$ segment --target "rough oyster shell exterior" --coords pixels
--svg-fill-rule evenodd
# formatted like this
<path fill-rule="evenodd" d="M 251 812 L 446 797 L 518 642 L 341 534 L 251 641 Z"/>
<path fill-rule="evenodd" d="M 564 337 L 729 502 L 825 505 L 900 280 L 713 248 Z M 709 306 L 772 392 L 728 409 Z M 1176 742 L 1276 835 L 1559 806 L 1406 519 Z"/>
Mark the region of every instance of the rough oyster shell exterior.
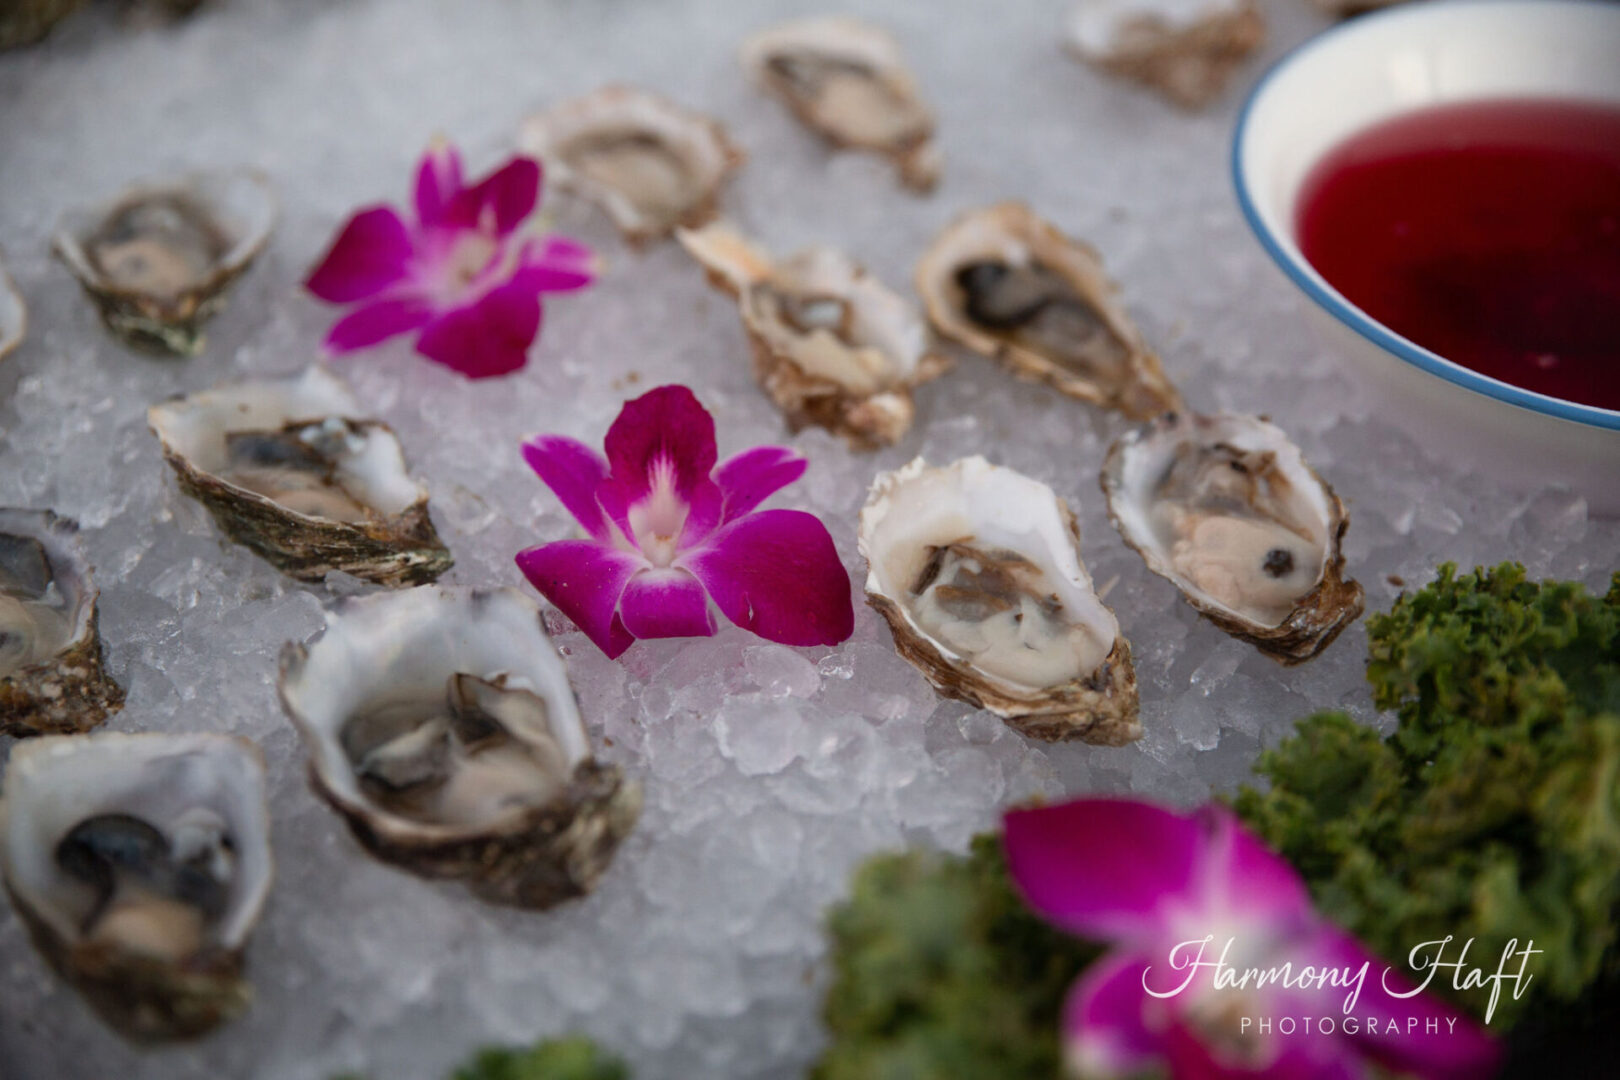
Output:
<path fill-rule="evenodd" d="M 526 120 L 519 138 L 524 149 L 545 161 L 549 177 L 561 187 L 579 194 L 602 206 L 630 243 L 638 244 L 666 237 L 677 227 L 698 227 L 715 218 L 721 190 L 745 160 L 745 155 L 728 137 L 721 123 L 652 93 L 632 86 L 610 85 L 583 97 L 560 103 Z M 674 152 L 692 178 L 691 196 L 681 207 L 649 209 L 629 193 L 576 167 L 569 144 L 600 130 L 654 141 Z"/>
<path fill-rule="evenodd" d="M 37 540 L 49 556 L 53 573 L 72 613 L 72 632 L 66 647 L 48 661 L 33 664 L 0 679 L 0 733 L 17 737 L 85 732 L 102 723 L 106 717 L 122 708 L 125 693 L 106 671 L 96 608 L 98 596 L 75 522 L 46 511 L 0 509 L 0 533 Z"/>
<path fill-rule="evenodd" d="M 107 1023 L 134 1042 L 157 1042 L 198 1037 L 241 1014 L 252 1002 L 252 990 L 245 978 L 245 946 L 267 899 L 273 873 L 262 755 L 254 744 L 238 737 L 213 734 L 110 734 L 59 736 L 30 741 L 15 748 L 6 770 L 6 790 L 0 801 L 0 862 L 5 888 L 38 950 L 54 970 L 75 988 Z M 71 798 L 86 805 L 78 819 L 109 810 L 130 810 L 128 793 L 120 794 L 118 776 L 165 757 L 196 754 L 225 770 L 210 797 L 222 806 L 234 806 L 231 837 L 240 869 L 253 877 L 240 886 L 218 941 L 208 943 L 177 962 L 103 941 L 80 940 L 76 926 L 50 907 L 50 898 L 23 880 L 27 873 L 13 854 L 19 843 L 57 843 L 57 836 L 37 837 L 32 830 L 27 802 L 46 797 L 41 788 L 67 788 Z M 73 774 L 81 765 L 95 767 L 101 784 Z"/>
<path fill-rule="evenodd" d="M 803 124 L 834 147 L 878 152 L 893 160 L 904 185 L 923 194 L 931 191 L 938 182 L 942 159 L 933 138 L 936 125 L 931 111 L 923 102 L 915 81 L 894 38 L 883 28 L 847 15 L 808 17 L 759 32 L 746 39 L 740 53 L 743 66 L 762 87 L 781 100 Z M 808 55 L 861 71 L 890 103 L 891 123 L 875 132 L 862 127 L 873 117 L 871 106 L 845 115 L 821 94 L 807 92 L 781 69 L 783 56 Z"/>
<path fill-rule="evenodd" d="M 1021 202 L 1009 201 L 961 214 L 941 232 L 916 265 L 915 283 L 933 327 L 944 337 L 1001 364 L 1020 377 L 1044 383 L 1070 397 L 1144 419 L 1180 406 L 1180 395 L 1117 298 L 1117 288 L 1105 272 L 1099 256 L 1089 246 L 1062 233 Z M 959 269 L 984 260 L 1043 266 L 1058 276 L 1089 304 L 1124 349 L 1125 378 L 1116 385 L 1107 385 L 1090 375 L 1067 367 L 1034 349 L 991 332 L 968 316 L 964 291 L 955 279 Z"/>
<path fill-rule="evenodd" d="M 1184 109 L 1200 109 L 1221 95 L 1237 69 L 1265 43 L 1266 31 L 1264 16 L 1253 0 L 1080 0 L 1071 17 L 1068 46 L 1079 59 L 1110 74 L 1145 85 Z"/>
<path fill-rule="evenodd" d="M 560 657 L 545 633 L 539 606 L 518 591 L 427 588 L 345 599 L 329 614 L 327 626 L 304 644 L 288 644 L 282 652 L 278 685 L 283 706 L 309 753 L 309 775 L 312 788 L 343 817 L 362 846 L 379 859 L 423 877 L 462 880 L 481 900 L 537 910 L 589 893 L 606 870 L 618 846 L 640 817 L 641 787 L 624 777 L 621 768 L 595 759 Z M 463 671 L 483 677 L 498 672 L 520 678 L 548 703 L 551 728 L 571 751 L 567 775 L 550 799 L 493 821 L 470 824 L 425 823 L 388 810 L 366 796 L 341 745 L 341 733 L 356 708 L 371 694 L 434 686 Z"/>
<path fill-rule="evenodd" d="M 1342 501 L 1279 429 L 1260 418 L 1232 415 L 1205 417 L 1186 413 L 1165 415 L 1144 428 L 1126 434 L 1112 445 L 1100 477 L 1112 522 L 1127 546 L 1139 554 L 1152 572 L 1171 581 L 1198 613 L 1229 635 L 1249 643 L 1282 664 L 1291 666 L 1310 660 L 1327 648 L 1364 610 L 1364 592 L 1359 583 L 1345 578 L 1342 540 L 1350 519 Z M 1126 501 L 1146 497 L 1129 482 L 1126 475 L 1133 454 L 1142 453 L 1156 443 L 1196 438 L 1223 439 L 1239 426 L 1257 432 L 1262 443 L 1290 456 L 1287 464 L 1298 479 L 1319 491 L 1326 550 L 1321 572 L 1313 587 L 1297 598 L 1290 612 L 1274 626 L 1257 622 L 1207 597 L 1178 574 L 1160 543 L 1134 524 L 1135 516 L 1125 513 Z"/>
<path fill-rule="evenodd" d="M 911 390 L 945 372 L 949 362 L 933 350 L 928 325 L 912 305 L 843 253 L 815 247 L 778 263 L 727 225 L 716 223 L 699 230 L 678 232 L 681 243 L 705 267 L 710 283 L 735 299 L 750 342 L 755 380 L 782 412 L 793 432 L 817 425 L 843 437 L 856 450 L 895 444 L 910 430 L 915 411 Z M 800 294 L 845 305 L 853 322 L 855 308 L 870 340 L 856 346 L 828 335 L 797 331 L 772 313 L 767 295 L 759 290 L 779 294 Z M 829 347 L 846 361 L 843 373 L 814 370 L 813 356 Z"/>
<path fill-rule="evenodd" d="M 980 485 L 1000 479 L 1028 487 L 1028 497 L 1038 501 L 1031 513 L 1072 558 L 1071 580 L 1095 601 L 1095 594 L 1079 553 L 1080 534 L 1077 520 L 1069 507 L 1045 485 L 974 456 L 934 470 L 920 457 L 898 471 L 881 474 L 875 479 L 861 515 L 858 545 L 870 568 L 865 586 L 868 603 L 888 622 L 898 652 L 921 671 L 939 693 L 987 709 L 1025 736 L 1048 741 L 1078 741 L 1119 747 L 1140 738 L 1139 697 L 1129 643 L 1120 635 L 1111 613 L 1106 614 L 1113 643 L 1102 661 L 1086 675 L 1038 688 L 1013 684 L 982 670 L 916 624 L 894 584 L 886 582 L 880 567 L 879 532 L 899 490 L 906 485 L 953 471 Z"/>
<path fill-rule="evenodd" d="M 228 291 L 267 245 L 277 214 L 276 199 L 267 176 L 251 168 L 192 172 L 169 180 L 137 185 L 108 203 L 71 212 L 58 227 L 54 249 L 96 305 L 107 328 L 124 343 L 144 351 L 183 356 L 194 355 L 203 348 L 203 326 L 224 304 Z M 116 280 L 102 265 L 96 253 L 98 238 L 136 208 L 163 202 L 181 209 L 217 237 L 219 251 L 210 258 L 206 270 L 176 287 L 153 291 Z"/>
<path fill-rule="evenodd" d="M 187 434 L 201 412 L 220 414 L 217 434 L 252 427 L 274 428 L 288 422 L 357 417 L 360 408 L 345 385 L 318 365 L 291 377 L 238 383 L 160 404 L 148 411 L 149 425 L 162 442 L 164 457 L 174 471 L 181 491 L 204 505 L 228 537 L 254 551 L 284 573 L 300 580 L 319 582 L 331 571 L 341 571 L 377 584 L 399 586 L 432 582 L 454 563 L 430 519 L 426 489 L 409 481 L 401 453 L 391 463 L 401 483 L 411 483 L 414 496 L 364 522 L 337 521 L 296 512 L 268 497 L 237 485 L 198 463 L 199 443 Z M 397 440 L 385 423 L 357 419 L 356 427 L 397 447 Z"/>

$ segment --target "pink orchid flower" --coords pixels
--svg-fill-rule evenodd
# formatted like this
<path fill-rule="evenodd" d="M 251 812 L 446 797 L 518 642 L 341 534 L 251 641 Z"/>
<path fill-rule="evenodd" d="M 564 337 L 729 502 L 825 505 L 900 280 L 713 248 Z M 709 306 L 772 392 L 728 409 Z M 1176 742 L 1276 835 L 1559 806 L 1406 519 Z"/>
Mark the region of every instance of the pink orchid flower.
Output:
<path fill-rule="evenodd" d="M 1498 1047 L 1481 1028 L 1414 984 L 1314 911 L 1304 884 L 1290 864 L 1264 846 L 1227 808 L 1212 805 L 1184 815 L 1137 800 L 1084 799 L 1053 807 L 1009 812 L 1005 819 L 1004 845 L 1011 874 L 1030 905 L 1047 920 L 1078 935 L 1116 946 L 1087 969 L 1070 993 L 1063 1020 L 1066 1054 L 1075 1073 L 1091 1080 L 1158 1075 L 1180 1080 L 1368 1080 L 1393 1073 L 1435 1080 L 1481 1080 L 1494 1074 Z M 1236 972 L 1289 968 L 1294 983 L 1217 984 L 1217 960 Z M 1346 972 L 1345 985 L 1300 985 L 1297 979 L 1304 966 Z M 1367 969 L 1348 1012 L 1351 974 Z"/>
<path fill-rule="evenodd" d="M 714 421 L 687 387 L 665 385 L 627 403 L 605 436 L 606 458 L 574 439 L 541 435 L 523 445 L 524 458 L 589 535 L 586 539 L 558 541 L 523 551 L 515 560 L 533 585 L 586 633 L 609 657 L 618 657 L 637 638 L 708 636 L 716 631 L 710 600 L 734 623 L 773 641 L 791 645 L 837 644 L 852 635 L 854 619 L 849 578 L 824 525 L 810 513 L 785 509 L 755 510 L 762 501 L 803 474 L 808 461 L 785 447 L 767 446 L 745 451 L 718 465 Z"/>
<path fill-rule="evenodd" d="M 414 225 L 388 204 L 362 209 L 351 217 L 305 283 L 309 292 L 330 303 L 361 305 L 334 324 L 324 343 L 331 353 L 340 354 L 370 347 L 397 335 L 419 331 L 417 352 L 470 378 L 496 377 L 522 368 L 541 323 L 540 293 L 580 289 L 594 279 L 594 255 L 584 246 L 563 236 L 529 236 L 518 231 L 540 201 L 541 169 L 536 161 L 518 156 L 472 186 L 463 184 L 461 157 L 454 147 L 440 143 L 429 148 L 417 168 Z"/>

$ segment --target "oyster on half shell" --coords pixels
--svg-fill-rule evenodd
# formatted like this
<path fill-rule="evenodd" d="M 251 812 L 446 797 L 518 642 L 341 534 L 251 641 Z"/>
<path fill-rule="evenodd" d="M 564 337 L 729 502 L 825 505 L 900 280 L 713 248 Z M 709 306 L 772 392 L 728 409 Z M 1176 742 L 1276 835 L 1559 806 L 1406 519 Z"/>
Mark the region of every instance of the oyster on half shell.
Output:
<path fill-rule="evenodd" d="M 242 1012 L 252 997 L 243 975 L 244 948 L 267 897 L 273 874 L 262 756 L 247 740 L 218 734 L 99 734 L 46 737 L 13 748 L 0 804 L 0 869 L 6 889 L 44 958 L 111 1024 L 126 1036 L 143 1041 L 198 1036 Z"/>
<path fill-rule="evenodd" d="M 584 894 L 594 886 L 640 814 L 641 790 L 615 766 L 596 761 L 562 661 L 544 631 L 538 605 L 514 589 L 460 590 L 430 587 L 344 599 L 329 613 L 326 628 L 304 644 L 289 644 L 281 653 L 280 698 L 308 753 L 312 785 L 347 821 L 357 840 L 375 856 L 424 877 L 461 879 L 485 901 L 538 909 Z"/>
<path fill-rule="evenodd" d="M 947 362 L 932 351 L 928 325 L 914 306 L 841 252 L 818 246 L 777 262 L 728 225 L 717 223 L 695 231 L 677 233 L 682 245 L 706 268 L 711 282 L 735 297 L 752 346 L 756 379 L 796 431 L 814 424 L 844 436 L 857 449 L 893 444 L 909 430 L 915 412 L 910 389 L 941 374 Z"/>
<path fill-rule="evenodd" d="M 133 347 L 185 356 L 197 353 L 203 345 L 203 324 L 219 310 L 229 289 L 267 244 L 276 216 L 276 203 L 268 178 L 252 168 L 193 172 L 168 181 L 138 185 L 109 203 L 69 212 L 54 238 L 56 251 L 97 305 L 104 321 L 113 334 Z"/>
<path fill-rule="evenodd" d="M 729 140 L 718 121 L 686 109 L 650 92 L 627 86 L 608 86 L 588 95 L 558 104 L 526 120 L 519 140 L 526 151 L 542 159 L 550 175 L 561 187 L 578 193 L 601 206 L 630 241 L 641 242 L 666 236 L 678 226 L 694 227 L 715 216 L 720 189 L 742 163 L 745 155 Z"/>
<path fill-rule="evenodd" d="M 1265 43 L 1265 19 L 1254 0 L 1079 0 L 1070 16 L 1067 40 L 1070 50 L 1083 61 L 1106 72 L 1148 86 L 1176 104 L 1189 109 L 1203 108 L 1223 91 L 1236 69 Z"/>
<path fill-rule="evenodd" d="M 937 468 L 920 459 L 875 479 L 860 518 L 859 548 L 869 565 L 867 600 L 889 623 L 898 652 L 920 669 L 940 693 L 985 707 L 1025 735 L 1050 741 L 1075 740 L 1118 746 L 1139 738 L 1138 696 L 1130 649 L 1112 612 L 1099 599 L 1080 555 L 1078 525 L 1072 511 L 1043 483 L 975 456 Z"/>
<path fill-rule="evenodd" d="M 124 692 L 106 672 L 97 626 L 97 593 L 75 523 L 50 512 L 0 508 L 0 734 L 19 736 L 74 733 L 90 730 L 123 706 Z"/>
<path fill-rule="evenodd" d="M 932 323 L 943 336 L 1003 364 L 1022 377 L 1043 381 L 1068 396 L 1144 419 L 1178 406 L 1181 397 L 1123 308 L 1097 254 L 1090 247 L 1067 236 L 1021 203 L 1005 202 L 958 216 L 934 241 L 916 266 L 916 286 Z"/>
<path fill-rule="evenodd" d="M 1260 418 L 1229 414 L 1205 416 L 1185 412 L 1166 415 L 1113 444 L 1101 476 L 1110 516 L 1125 542 L 1142 556 L 1150 570 L 1172 581 L 1195 609 L 1222 629 L 1285 664 L 1298 664 L 1317 655 L 1363 611 L 1363 590 L 1357 582 L 1343 579 L 1342 537 L 1349 520 L 1342 503 L 1280 429 Z"/>
<path fill-rule="evenodd" d="M 17 348 L 25 338 L 27 329 L 27 309 L 22 297 L 4 264 L 0 261 L 0 360 L 4 358 Z"/>
<path fill-rule="evenodd" d="M 282 571 L 300 580 L 320 581 L 336 569 L 385 586 L 433 581 L 453 564 L 429 517 L 427 490 L 410 478 L 397 436 L 381 421 L 358 418 L 359 408 L 345 384 L 317 365 L 299 375 L 233 384 L 153 406 L 147 416 L 184 493 L 202 502 L 229 538 L 248 547 Z"/>
<path fill-rule="evenodd" d="M 922 193 L 935 187 L 942 164 L 933 139 L 935 122 L 891 34 L 877 26 L 849 16 L 820 16 L 787 23 L 749 36 L 741 48 L 742 65 L 759 84 L 783 101 L 801 121 L 834 146 L 875 151 L 894 160 L 903 184 Z"/>

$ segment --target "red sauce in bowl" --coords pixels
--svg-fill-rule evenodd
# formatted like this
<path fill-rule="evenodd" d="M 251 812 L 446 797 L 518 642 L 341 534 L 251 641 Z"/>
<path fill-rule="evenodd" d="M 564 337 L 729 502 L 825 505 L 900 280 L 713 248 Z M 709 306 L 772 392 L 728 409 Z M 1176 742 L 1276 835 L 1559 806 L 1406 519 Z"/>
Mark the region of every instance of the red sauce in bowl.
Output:
<path fill-rule="evenodd" d="M 1522 99 L 1475 102 L 1424 109 L 1374 125 L 1335 147 L 1313 168 L 1302 189 L 1296 228 L 1303 255 L 1345 298 L 1386 327 L 1448 359 L 1515 386 L 1588 405 L 1620 410 L 1620 108 L 1567 101 Z"/>

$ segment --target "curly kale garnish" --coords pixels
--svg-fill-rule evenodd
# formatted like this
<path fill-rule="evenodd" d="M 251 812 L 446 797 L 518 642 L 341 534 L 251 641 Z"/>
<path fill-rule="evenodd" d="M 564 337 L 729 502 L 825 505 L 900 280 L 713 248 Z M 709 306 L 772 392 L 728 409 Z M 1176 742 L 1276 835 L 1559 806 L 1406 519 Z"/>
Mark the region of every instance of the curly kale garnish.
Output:
<path fill-rule="evenodd" d="M 1008 878 L 997 837 L 977 837 L 968 858 L 915 852 L 874 858 L 858 871 L 851 900 L 833 909 L 829 918 L 834 970 L 823 1013 L 834 1040 L 811 1075 L 812 1080 L 983 1080 L 1050 1080 L 1062 1071 L 1057 1021 L 1066 990 L 1096 951 L 1045 924 L 1027 910 Z"/>
<path fill-rule="evenodd" d="M 623 1062 L 603 1051 L 586 1037 L 545 1040 L 530 1048 L 487 1048 L 479 1051 L 472 1061 L 453 1072 L 451 1080 L 629 1080 L 630 1072 Z"/>
<path fill-rule="evenodd" d="M 1529 967 L 1534 980 L 1518 1002 L 1503 994 L 1492 1025 L 1500 1031 L 1528 1017 L 1542 1019 L 1611 976 L 1616 964 L 1616 915 L 1620 910 L 1620 573 L 1605 598 L 1594 597 L 1576 582 L 1528 582 L 1522 567 L 1512 564 L 1459 576 L 1448 563 L 1435 582 L 1369 621 L 1369 677 L 1377 706 L 1396 711 L 1399 727 L 1385 740 L 1341 714 L 1319 713 L 1299 723 L 1298 733 L 1261 757 L 1257 770 L 1271 781 L 1270 791 L 1242 790 L 1234 802 L 1241 816 L 1305 874 L 1320 909 L 1395 963 L 1417 945 L 1452 935 L 1458 947 L 1472 937 L 1469 963 L 1491 970 L 1509 941 L 1533 939 L 1541 953 Z M 1458 995 L 1458 1004 L 1477 1013 L 1484 1009 L 1482 994 Z"/>

